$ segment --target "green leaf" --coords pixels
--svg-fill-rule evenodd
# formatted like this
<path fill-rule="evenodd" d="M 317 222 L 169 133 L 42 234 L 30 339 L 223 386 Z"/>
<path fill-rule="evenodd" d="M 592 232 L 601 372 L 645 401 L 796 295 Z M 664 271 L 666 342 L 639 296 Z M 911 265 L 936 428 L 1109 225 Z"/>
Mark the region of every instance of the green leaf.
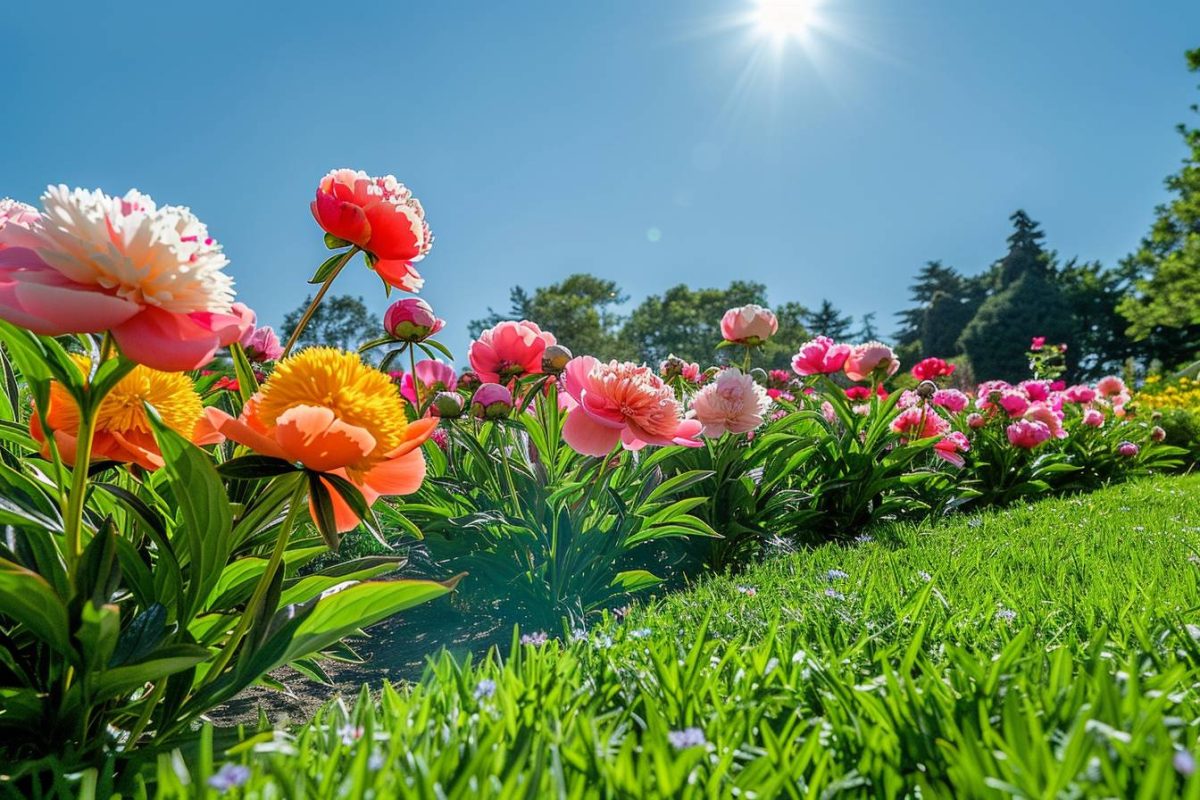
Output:
<path fill-rule="evenodd" d="M 180 523 L 173 533 L 172 543 L 182 539 L 189 554 L 188 585 L 185 607 L 179 611 L 180 621 L 184 623 L 197 611 L 220 577 L 231 551 L 231 515 L 229 501 L 222 483 L 209 455 L 166 426 L 151 406 L 146 407 L 165 465 L 161 470 L 166 476 L 179 511 Z"/>
<path fill-rule="evenodd" d="M 315 519 L 319 533 L 326 544 L 331 550 L 338 550 L 341 538 L 337 526 L 331 497 L 321 474 L 309 471 L 308 476 L 310 501 L 315 512 Z"/>
<path fill-rule="evenodd" d="M 611 585 L 618 587 L 627 592 L 633 593 L 651 587 L 660 583 L 662 579 L 645 570 L 630 570 L 617 573 Z"/>
<path fill-rule="evenodd" d="M 318 652 L 357 630 L 374 624 L 401 611 L 444 595 L 453 590 L 462 575 L 445 582 L 406 580 L 356 583 L 348 582 L 339 587 L 328 590 L 317 599 L 312 610 L 296 630 L 283 654 L 274 666 Z"/>
<path fill-rule="evenodd" d="M 166 622 L 167 618 L 166 608 L 161 603 L 155 603 L 139 614 L 122 632 L 109 663 L 110 668 L 130 663 L 135 663 L 147 657 L 158 645 L 167 634 Z"/>
<path fill-rule="evenodd" d="M 247 402 L 260 389 L 256 373 L 241 343 L 235 343 L 229 348 L 238 384 L 238 393 L 243 403 Z"/>
<path fill-rule="evenodd" d="M 324 240 L 325 246 L 329 249 L 340 249 L 351 246 L 352 242 L 337 237 L 329 233 L 324 233 Z"/>
<path fill-rule="evenodd" d="M 291 463 L 281 459 L 258 455 L 247 455 L 234 458 L 224 462 L 217 466 L 218 473 L 224 477 L 243 480 L 252 480 L 267 477 L 271 477 L 297 471 L 297 467 Z"/>
<path fill-rule="evenodd" d="M 340 261 L 345 257 L 345 253 L 338 253 L 331 256 L 320 265 L 309 280 L 308 284 L 320 284 L 324 283 Z"/>
<path fill-rule="evenodd" d="M 151 653 L 139 663 L 117 667 L 104 671 L 96 681 L 94 699 L 102 700 L 121 695 L 140 688 L 147 682 L 157 682 L 163 678 L 191 668 L 207 660 L 210 654 L 207 648 L 186 644 L 176 644 L 160 648 Z"/>
<path fill-rule="evenodd" d="M 0 607 L 5 615 L 25 626 L 32 634 L 46 643 L 59 653 L 70 656 L 69 627 L 67 608 L 59 596 L 45 579 L 36 573 L 5 559 L 0 559 Z"/>

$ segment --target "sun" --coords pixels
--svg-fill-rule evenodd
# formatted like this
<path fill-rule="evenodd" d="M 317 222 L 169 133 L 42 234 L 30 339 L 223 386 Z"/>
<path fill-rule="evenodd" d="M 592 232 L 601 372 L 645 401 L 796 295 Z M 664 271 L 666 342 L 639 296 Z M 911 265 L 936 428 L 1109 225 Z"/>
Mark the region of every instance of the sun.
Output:
<path fill-rule="evenodd" d="M 756 0 L 752 16 L 754 25 L 759 34 L 781 42 L 791 39 L 800 39 L 805 37 L 816 21 L 817 0 Z"/>

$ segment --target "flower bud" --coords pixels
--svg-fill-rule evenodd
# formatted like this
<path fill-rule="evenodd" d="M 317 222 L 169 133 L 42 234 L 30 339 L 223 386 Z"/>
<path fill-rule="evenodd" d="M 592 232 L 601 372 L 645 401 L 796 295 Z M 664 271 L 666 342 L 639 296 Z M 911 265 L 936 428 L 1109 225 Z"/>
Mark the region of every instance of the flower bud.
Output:
<path fill-rule="evenodd" d="M 482 382 L 477 373 L 470 370 L 466 370 L 458 377 L 458 388 L 464 391 L 471 392 L 481 386 Z"/>
<path fill-rule="evenodd" d="M 930 380 L 922 380 L 916 388 L 916 392 L 918 396 L 925 400 L 931 399 L 938 390 L 937 384 Z"/>
<path fill-rule="evenodd" d="M 1165 440 L 1166 436 L 1166 430 L 1160 426 L 1155 425 L 1151 430 L 1150 436 L 1153 442 L 1161 442 Z"/>
<path fill-rule="evenodd" d="M 507 387 L 493 383 L 484 383 L 474 393 L 471 404 L 471 414 L 477 418 L 491 420 L 506 418 L 511 413 L 514 403 L 512 393 Z"/>
<path fill-rule="evenodd" d="M 970 413 L 966 420 L 968 426 L 972 429 L 978 429 L 983 427 L 986 422 L 983 416 L 978 413 Z"/>
<path fill-rule="evenodd" d="M 272 327 L 266 326 L 259 328 L 250 329 L 241 341 L 247 357 L 253 363 L 260 363 L 277 360 L 283 355 L 283 349 Z"/>
<path fill-rule="evenodd" d="M 460 417 L 464 411 L 465 402 L 461 395 L 456 392 L 443 391 L 436 394 L 431 403 L 430 408 L 435 416 L 450 419 Z"/>
<path fill-rule="evenodd" d="M 1121 457 L 1130 458 L 1137 456 L 1140 450 L 1138 445 L 1129 441 L 1122 441 L 1117 447 L 1117 452 Z"/>
<path fill-rule="evenodd" d="M 387 333 L 396 340 L 411 343 L 423 341 L 444 328 L 445 321 L 436 317 L 430 305 L 420 298 L 406 298 L 398 301 L 388 308 L 384 317 L 384 327 Z"/>
<path fill-rule="evenodd" d="M 542 368 L 543 372 L 556 375 L 561 373 L 568 362 L 572 359 L 573 355 L 569 349 L 564 346 L 557 344 L 553 344 L 546 347 L 543 355 L 542 364 Z"/>

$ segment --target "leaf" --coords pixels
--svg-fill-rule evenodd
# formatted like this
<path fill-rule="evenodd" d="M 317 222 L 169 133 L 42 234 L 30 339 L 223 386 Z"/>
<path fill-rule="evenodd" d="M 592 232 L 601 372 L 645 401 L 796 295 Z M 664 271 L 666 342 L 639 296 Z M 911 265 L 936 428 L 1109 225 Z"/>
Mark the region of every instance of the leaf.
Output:
<path fill-rule="evenodd" d="M 331 550 L 337 550 L 340 544 L 340 534 L 337 528 L 331 497 L 320 473 L 308 472 L 309 495 L 317 525 L 318 531 L 326 544 Z"/>
<path fill-rule="evenodd" d="M 32 634 L 46 643 L 58 652 L 69 657 L 72 653 L 69 638 L 69 626 L 67 609 L 62 600 L 46 580 L 36 573 L 5 559 L 0 559 L 0 607 L 5 615 L 10 617 L 26 627 Z"/>
<path fill-rule="evenodd" d="M 218 473 L 223 477 L 242 480 L 251 480 L 275 476 L 297 471 L 297 467 L 291 463 L 281 459 L 259 455 L 245 455 L 228 460 L 216 466 Z"/>
<path fill-rule="evenodd" d="M 165 465 L 160 471 L 166 475 L 179 510 L 181 524 L 173 531 L 172 542 L 183 539 L 191 562 L 188 566 L 188 587 L 185 606 L 179 610 L 180 621 L 184 624 L 197 611 L 220 577 L 231 551 L 231 511 L 225 489 L 209 455 L 166 426 L 151 406 L 146 407 Z"/>
<path fill-rule="evenodd" d="M 341 260 L 345 257 L 345 254 L 340 252 L 331 256 L 320 265 L 309 280 L 308 283 L 313 285 L 320 284 L 325 282 Z"/>
<path fill-rule="evenodd" d="M 351 246 L 352 242 L 346 240 L 335 236 L 329 233 L 324 233 L 324 240 L 325 246 L 329 249 L 340 249 Z"/>
<path fill-rule="evenodd" d="M 138 615 L 121 634 L 109 664 L 110 668 L 143 659 L 160 643 L 167 633 L 166 621 L 167 617 L 166 609 L 161 603 L 154 603 Z"/>
<path fill-rule="evenodd" d="M 283 654 L 272 667 L 315 653 L 337 642 L 361 628 L 368 627 L 403 610 L 439 597 L 453 590 L 462 575 L 445 582 L 406 580 L 357 583 L 350 582 L 326 591 L 318 597 L 313 608 L 296 630 Z"/>
<path fill-rule="evenodd" d="M 611 585 L 618 586 L 626 592 L 633 593 L 658 584 L 662 579 L 645 570 L 630 570 L 617 573 Z"/>
<path fill-rule="evenodd" d="M 176 644 L 160 648 L 151 653 L 140 663 L 116 667 L 103 672 L 96 681 L 94 700 L 108 699 L 141 688 L 146 682 L 156 682 L 167 676 L 189 669 L 207 660 L 210 654 L 208 648 L 186 644 Z"/>
<path fill-rule="evenodd" d="M 248 402 L 253 395 L 258 391 L 259 387 L 257 376 L 243 346 L 236 342 L 230 346 L 230 353 L 238 383 L 238 393 L 243 403 Z"/>

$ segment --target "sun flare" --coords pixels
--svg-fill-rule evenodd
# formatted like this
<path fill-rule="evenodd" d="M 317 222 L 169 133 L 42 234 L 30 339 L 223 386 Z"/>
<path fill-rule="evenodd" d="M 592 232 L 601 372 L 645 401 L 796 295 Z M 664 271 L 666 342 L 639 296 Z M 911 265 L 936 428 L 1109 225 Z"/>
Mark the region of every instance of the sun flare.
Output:
<path fill-rule="evenodd" d="M 759 34 L 781 41 L 803 38 L 811 29 L 816 19 L 816 0 L 756 0 L 753 15 L 754 26 Z"/>

